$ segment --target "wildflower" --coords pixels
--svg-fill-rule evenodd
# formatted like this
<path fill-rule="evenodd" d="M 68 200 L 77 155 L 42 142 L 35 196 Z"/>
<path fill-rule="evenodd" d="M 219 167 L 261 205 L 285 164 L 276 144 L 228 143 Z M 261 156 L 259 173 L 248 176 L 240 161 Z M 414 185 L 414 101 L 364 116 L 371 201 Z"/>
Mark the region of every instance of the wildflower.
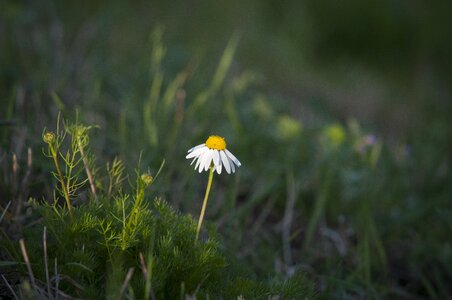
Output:
<path fill-rule="evenodd" d="M 203 171 L 207 171 L 211 166 L 213 162 L 214 171 L 215 169 L 218 174 L 221 174 L 223 165 L 228 174 L 235 173 L 235 165 L 240 168 L 241 164 L 240 161 L 228 150 L 226 148 L 226 142 L 224 138 L 216 135 L 213 135 L 208 138 L 204 144 L 201 144 L 190 149 L 186 157 L 188 159 L 193 159 L 191 163 L 192 165 L 196 160 L 195 171 L 197 168 L 200 174 Z"/>
<path fill-rule="evenodd" d="M 187 159 L 193 159 L 191 163 L 192 165 L 196 160 L 195 170 L 198 169 L 199 173 L 210 168 L 208 182 L 197 227 L 195 242 L 197 241 L 201 227 L 213 179 L 213 175 L 215 170 L 221 175 L 223 164 L 228 174 L 235 173 L 235 165 L 240 168 L 241 163 L 231 152 L 226 149 L 226 142 L 223 137 L 212 135 L 207 139 L 205 143 L 194 147 L 188 150 Z"/>
<path fill-rule="evenodd" d="M 154 178 L 149 174 L 146 173 L 141 175 L 141 179 L 145 186 L 147 187 L 151 185 L 154 180 Z"/>
<path fill-rule="evenodd" d="M 48 144 L 52 144 L 55 139 L 55 135 L 51 132 L 47 132 L 43 134 L 43 141 Z"/>

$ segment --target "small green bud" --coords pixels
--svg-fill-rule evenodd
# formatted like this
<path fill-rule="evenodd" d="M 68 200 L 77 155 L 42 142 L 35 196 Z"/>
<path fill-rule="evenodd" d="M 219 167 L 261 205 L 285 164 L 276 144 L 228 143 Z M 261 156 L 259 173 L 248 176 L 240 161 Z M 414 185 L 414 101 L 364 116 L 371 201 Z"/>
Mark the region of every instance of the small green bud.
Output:
<path fill-rule="evenodd" d="M 154 179 L 150 174 L 144 173 L 146 174 L 142 174 L 141 177 L 142 182 L 144 183 L 146 187 L 150 186 L 154 180 Z"/>
<path fill-rule="evenodd" d="M 85 135 L 87 130 L 88 129 L 84 126 L 80 126 L 80 125 L 75 128 L 75 134 L 77 137 L 81 137 Z"/>
<path fill-rule="evenodd" d="M 47 132 L 43 134 L 43 141 L 48 144 L 52 144 L 54 142 L 55 138 L 55 137 L 54 133 L 50 132 Z"/>

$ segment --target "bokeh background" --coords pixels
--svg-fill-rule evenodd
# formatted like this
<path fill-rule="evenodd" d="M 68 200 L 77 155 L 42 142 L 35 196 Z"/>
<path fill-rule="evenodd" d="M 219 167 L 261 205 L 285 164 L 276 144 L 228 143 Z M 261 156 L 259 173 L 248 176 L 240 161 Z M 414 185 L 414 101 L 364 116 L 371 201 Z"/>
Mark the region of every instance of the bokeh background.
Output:
<path fill-rule="evenodd" d="M 204 141 L 210 133 L 226 136 L 230 150 L 242 161 L 243 166 L 235 176 L 217 176 L 207 217 L 220 231 L 227 252 L 261 276 L 273 272 L 289 278 L 296 270 L 306 272 L 316 283 L 320 296 L 327 298 L 368 298 L 444 299 L 451 296 L 452 264 L 451 156 L 452 152 L 451 99 L 452 65 L 451 2 L 445 0 L 427 1 L 256 1 L 39 1 L 0 1 L 0 161 L 2 172 L 0 191 L 2 208 L 11 199 L 24 198 L 51 199 L 49 192 L 54 181 L 49 174 L 51 166 L 41 154 L 43 128 L 54 128 L 58 113 L 73 121 L 77 116 L 87 125 L 99 125 L 91 139 L 92 150 L 101 166 L 118 155 L 133 171 L 142 150 L 142 164 L 155 173 L 164 158 L 167 164 L 154 191 L 183 212 L 197 215 L 206 178 L 195 173 L 184 159 L 186 150 Z M 17 159 L 21 177 L 11 176 L 14 153 Z M 33 165 L 27 174 L 27 150 L 33 151 Z M 20 186 L 22 176 L 28 176 L 26 186 Z"/>
<path fill-rule="evenodd" d="M 363 3 L 330 1 L 319 4 L 315 1 L 231 1 L 227 3 L 157 2 L 138 1 L 133 3 L 92 1 L 81 2 L 21 1 L 2 1 L 2 8 L 2 98 L 6 104 L 12 93 L 22 88 L 27 96 L 28 89 L 44 85 L 69 103 L 75 102 L 80 106 L 94 101 L 85 96 L 88 89 L 95 90 L 95 83 L 105 88 L 115 89 L 117 93 L 126 93 L 134 88 L 124 83 L 126 78 L 149 81 L 141 72 L 147 72 L 142 63 L 149 58 L 151 33 L 158 26 L 162 27 L 164 44 L 168 46 L 164 69 L 173 73 L 195 65 L 208 77 L 213 71 L 220 55 L 228 41 L 234 34 L 240 37 L 231 72 L 236 74 L 249 70 L 259 74 L 260 90 L 287 98 L 292 101 L 296 113 L 301 114 L 314 110 L 331 115 L 343 121 L 352 117 L 386 135 L 409 138 L 426 130 L 430 133 L 447 131 L 447 113 L 450 109 L 451 51 L 450 19 L 448 15 L 449 1 L 416 2 L 370 1 Z M 7 106 L 2 110 L 5 119 L 12 109 Z"/>

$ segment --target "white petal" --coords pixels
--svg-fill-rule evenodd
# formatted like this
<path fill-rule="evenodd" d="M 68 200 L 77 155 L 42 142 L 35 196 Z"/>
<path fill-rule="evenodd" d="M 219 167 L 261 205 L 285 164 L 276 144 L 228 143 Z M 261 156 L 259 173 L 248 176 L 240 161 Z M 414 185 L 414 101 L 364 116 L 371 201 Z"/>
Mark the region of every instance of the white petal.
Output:
<path fill-rule="evenodd" d="M 201 144 L 199 145 L 198 145 L 194 147 L 193 147 L 187 151 L 189 153 L 197 149 L 203 147 L 201 146 L 205 146 L 205 144 Z"/>
<path fill-rule="evenodd" d="M 217 173 L 220 174 L 221 174 L 222 169 L 222 165 L 223 164 L 219 163 L 216 168 Z"/>
<path fill-rule="evenodd" d="M 213 150 L 213 158 L 214 166 L 217 167 L 219 165 L 221 165 L 219 151 L 217 150 Z"/>
<path fill-rule="evenodd" d="M 231 157 L 232 162 L 233 160 L 235 164 L 240 167 L 241 165 L 240 161 L 229 151 L 226 148 L 225 151 L 227 154 L 230 159 Z"/>
<path fill-rule="evenodd" d="M 195 171 L 199 166 L 201 169 L 200 165 L 202 161 L 203 156 L 207 153 L 205 152 L 204 152 L 198 156 L 198 160 L 195 166 Z"/>
<path fill-rule="evenodd" d="M 204 167 L 204 157 L 207 155 L 208 151 L 207 151 L 203 153 L 202 156 L 199 157 L 199 166 L 198 171 L 201 173 Z"/>
<path fill-rule="evenodd" d="M 209 163 L 211 160 L 211 154 L 210 150 L 208 150 L 202 155 L 204 156 L 200 157 L 201 162 L 198 170 L 200 174 L 203 170 L 204 170 L 206 165 L 208 165 L 208 161 Z"/>
<path fill-rule="evenodd" d="M 227 173 L 230 174 L 231 170 L 230 166 L 229 161 L 224 151 L 220 151 L 221 161 L 222 159 L 223 164 L 225 167 Z"/>
<path fill-rule="evenodd" d="M 213 159 L 214 153 L 215 150 L 209 150 L 208 156 L 205 164 L 205 171 L 207 171 L 211 165 Z"/>
<path fill-rule="evenodd" d="M 200 157 L 195 157 L 190 164 L 191 165 Z"/>
<path fill-rule="evenodd" d="M 229 158 L 228 157 L 229 161 L 229 162 L 231 166 L 232 173 L 235 173 L 235 166 L 233 161 Z"/>
<path fill-rule="evenodd" d="M 203 150 L 202 153 L 201 153 L 194 158 L 197 159 L 196 165 L 195 166 L 195 170 L 197 169 L 202 161 L 202 157 L 204 156 L 208 149 L 207 147 L 203 148 L 199 148 Z M 194 162 L 193 160 L 192 163 Z"/>
<path fill-rule="evenodd" d="M 186 159 L 190 159 L 194 157 L 198 156 L 209 148 L 205 147 L 207 146 L 202 145 L 202 147 L 200 147 L 194 150 L 186 156 Z"/>

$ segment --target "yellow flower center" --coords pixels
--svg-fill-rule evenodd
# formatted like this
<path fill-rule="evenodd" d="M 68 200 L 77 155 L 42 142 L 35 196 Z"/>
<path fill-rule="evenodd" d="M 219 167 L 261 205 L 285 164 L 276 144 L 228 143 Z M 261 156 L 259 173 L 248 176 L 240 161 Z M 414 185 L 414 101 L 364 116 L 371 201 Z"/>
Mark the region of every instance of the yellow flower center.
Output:
<path fill-rule="evenodd" d="M 226 148 L 226 143 L 224 138 L 219 136 L 213 135 L 212 135 L 206 140 L 205 145 L 210 149 L 221 150 L 225 150 Z"/>

